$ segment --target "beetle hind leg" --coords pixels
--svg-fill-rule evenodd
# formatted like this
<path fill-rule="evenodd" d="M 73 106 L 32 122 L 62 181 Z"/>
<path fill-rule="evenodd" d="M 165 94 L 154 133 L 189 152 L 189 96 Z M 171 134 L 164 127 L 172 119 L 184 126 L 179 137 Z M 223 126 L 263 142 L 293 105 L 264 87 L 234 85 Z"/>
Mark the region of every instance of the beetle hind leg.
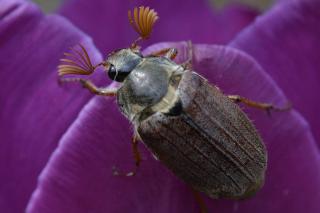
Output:
<path fill-rule="evenodd" d="M 272 104 L 266 103 L 256 102 L 246 98 L 242 97 L 238 95 L 228 95 L 227 97 L 231 100 L 235 102 L 236 103 L 242 103 L 250 107 L 256 108 L 259 109 L 266 110 L 266 111 L 270 116 L 271 111 L 287 111 L 291 109 L 291 105 L 289 102 L 286 106 L 282 107 L 277 107 Z"/>
<path fill-rule="evenodd" d="M 125 176 L 129 177 L 131 176 L 135 176 L 140 165 L 141 161 L 141 155 L 138 148 L 138 144 L 139 140 L 141 140 L 139 136 L 137 134 L 134 134 L 133 138 L 132 136 L 132 150 L 135 162 L 135 167 L 133 171 L 125 173 L 121 172 L 120 172 L 115 168 L 113 168 L 113 175 L 118 176 Z"/>

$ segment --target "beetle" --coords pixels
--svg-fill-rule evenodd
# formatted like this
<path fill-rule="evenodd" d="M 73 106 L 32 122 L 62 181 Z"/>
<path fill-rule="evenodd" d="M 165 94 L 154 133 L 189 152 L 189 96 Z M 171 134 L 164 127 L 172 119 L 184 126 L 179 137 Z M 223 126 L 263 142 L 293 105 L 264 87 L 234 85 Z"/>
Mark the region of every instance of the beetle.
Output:
<path fill-rule="evenodd" d="M 169 48 L 144 56 L 140 50 L 139 42 L 148 38 L 158 17 L 156 12 L 148 7 L 140 7 L 128 12 L 129 21 L 139 36 L 130 47 L 114 51 L 108 55 L 106 60 L 96 65 L 92 65 L 90 58 L 84 47 L 80 44 L 81 52 L 74 49 L 73 54 L 67 53 L 58 69 L 61 81 L 77 81 L 94 94 L 106 96 L 115 96 L 120 110 L 134 126 L 134 134 L 132 142 L 136 168 L 140 165 L 141 158 L 137 146 L 138 141 L 144 143 L 149 150 L 176 175 L 197 191 L 203 192 L 214 199 L 220 197 L 238 199 L 249 197 L 256 193 L 263 185 L 267 163 L 267 152 L 264 144 L 253 124 L 236 103 L 241 102 L 250 106 L 267 110 L 284 110 L 288 108 L 278 108 L 270 104 L 255 102 L 237 95 L 225 95 L 215 86 L 211 84 L 203 77 L 192 70 L 192 45 L 189 41 L 190 58 L 186 63 L 178 64 L 173 60 L 177 54 L 177 49 Z M 120 83 L 119 88 L 98 88 L 91 81 L 81 78 L 64 78 L 68 74 L 91 75 L 98 66 L 104 67 L 110 79 Z M 127 174 L 128 177 L 135 174 L 136 170 Z"/>

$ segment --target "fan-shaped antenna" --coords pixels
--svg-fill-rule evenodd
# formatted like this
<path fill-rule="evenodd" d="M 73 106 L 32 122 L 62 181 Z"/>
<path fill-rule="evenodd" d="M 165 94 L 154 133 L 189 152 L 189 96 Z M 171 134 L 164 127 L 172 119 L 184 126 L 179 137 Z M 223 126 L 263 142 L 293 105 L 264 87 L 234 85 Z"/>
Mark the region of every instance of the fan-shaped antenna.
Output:
<path fill-rule="evenodd" d="M 150 9 L 149 7 L 140 6 L 139 9 L 136 6 L 133 11 L 133 15 L 132 17 L 132 13 L 129 9 L 128 14 L 128 18 L 131 25 L 134 29 L 139 35 L 138 39 L 137 39 L 133 42 L 132 47 L 133 48 L 137 47 L 137 44 L 139 41 L 148 39 L 152 31 L 153 26 L 158 19 L 159 18 L 157 14 L 154 9 Z"/>

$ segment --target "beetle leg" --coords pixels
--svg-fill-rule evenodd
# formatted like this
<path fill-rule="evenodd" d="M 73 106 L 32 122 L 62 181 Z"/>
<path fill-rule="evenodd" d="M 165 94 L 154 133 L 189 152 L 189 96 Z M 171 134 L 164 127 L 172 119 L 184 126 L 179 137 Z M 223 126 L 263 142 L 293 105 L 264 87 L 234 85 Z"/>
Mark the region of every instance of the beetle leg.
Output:
<path fill-rule="evenodd" d="M 177 56 L 178 52 L 176 48 L 169 48 L 168 52 L 163 56 L 165 57 L 172 60 Z"/>
<path fill-rule="evenodd" d="M 167 58 L 172 60 L 176 57 L 178 52 L 176 48 L 164 48 L 166 49 L 162 49 L 158 51 L 152 53 L 146 56 L 146 57 L 155 56 L 163 56 Z"/>
<path fill-rule="evenodd" d="M 138 146 L 139 136 L 137 134 L 133 134 L 135 135 L 132 138 L 132 149 L 135 162 L 135 167 L 134 171 L 130 172 L 127 173 L 126 176 L 134 176 L 136 174 L 139 167 L 140 166 L 141 158 L 140 151 L 139 153 Z"/>
<path fill-rule="evenodd" d="M 264 110 L 266 110 L 269 115 L 271 113 L 269 112 L 273 110 L 276 111 L 286 111 L 291 109 L 291 104 L 288 103 L 285 107 L 279 108 L 281 107 L 277 107 L 271 104 L 267 103 L 256 102 L 246 98 L 242 97 L 238 95 L 228 95 L 228 98 L 237 103 L 241 102 L 242 103 L 248 106 Z"/>
<path fill-rule="evenodd" d="M 200 209 L 200 213 L 206 213 L 208 212 L 207 207 L 205 203 L 203 198 L 202 198 L 200 193 L 194 189 L 192 188 L 191 188 L 193 195 L 195 199 L 198 204 Z"/>
<path fill-rule="evenodd" d="M 80 82 L 84 88 L 86 88 L 92 93 L 97 95 L 108 96 L 116 96 L 117 92 L 117 88 L 99 88 L 90 81 L 85 79 L 79 78 L 62 78 L 64 79 L 59 79 L 59 83 L 72 82 Z"/>
<path fill-rule="evenodd" d="M 129 177 L 131 176 L 135 176 L 140 165 L 141 161 L 141 155 L 138 148 L 138 143 L 140 139 L 141 141 L 140 137 L 136 134 L 134 134 L 132 138 L 132 149 L 135 162 L 135 169 L 133 171 L 126 173 L 122 173 L 118 171 L 114 168 L 113 174 L 117 176 L 125 176 Z"/>
<path fill-rule="evenodd" d="M 188 48 L 187 46 L 188 50 L 187 49 L 188 53 L 188 57 L 186 61 L 181 64 L 182 67 L 186 70 L 192 70 L 193 66 L 192 64 L 193 54 L 193 48 L 192 43 L 193 42 L 189 41 L 187 43 Z"/>

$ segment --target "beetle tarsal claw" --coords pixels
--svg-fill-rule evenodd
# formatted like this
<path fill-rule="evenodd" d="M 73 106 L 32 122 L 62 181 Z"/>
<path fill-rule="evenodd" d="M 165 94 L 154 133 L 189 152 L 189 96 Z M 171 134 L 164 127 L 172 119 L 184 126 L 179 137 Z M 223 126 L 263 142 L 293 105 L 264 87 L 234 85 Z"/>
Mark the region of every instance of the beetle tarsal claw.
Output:
<path fill-rule="evenodd" d="M 127 173 L 117 170 L 119 169 L 115 166 L 112 167 L 112 172 L 113 176 L 118 176 L 131 177 L 136 175 L 136 169 L 135 171 L 127 172 Z"/>
<path fill-rule="evenodd" d="M 130 172 L 125 175 L 129 177 L 136 175 L 135 174 L 137 173 L 133 172 Z"/>
<path fill-rule="evenodd" d="M 134 29 L 140 36 L 134 43 L 135 45 L 138 41 L 146 39 L 150 36 L 153 26 L 158 19 L 159 18 L 156 12 L 148 7 L 141 6 L 138 10 L 137 6 L 133 11 L 133 16 L 131 11 L 129 9 L 128 14 L 128 18 L 130 23 Z"/>

